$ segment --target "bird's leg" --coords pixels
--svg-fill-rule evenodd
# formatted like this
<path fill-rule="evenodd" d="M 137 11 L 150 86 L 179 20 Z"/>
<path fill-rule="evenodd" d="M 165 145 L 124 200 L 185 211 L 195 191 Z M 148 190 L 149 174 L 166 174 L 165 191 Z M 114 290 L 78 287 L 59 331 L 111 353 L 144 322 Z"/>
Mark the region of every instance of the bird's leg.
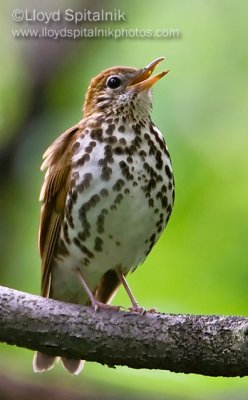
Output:
<path fill-rule="evenodd" d="M 122 283 L 131 301 L 132 305 L 133 306 L 128 309 L 131 311 L 138 312 L 142 314 L 145 314 L 146 312 L 146 310 L 142 307 L 139 306 L 133 294 L 132 293 L 130 288 L 127 282 L 125 276 L 121 273 L 119 272 L 117 273 L 121 283 Z"/>
<path fill-rule="evenodd" d="M 87 284 L 84 279 L 80 269 L 78 268 L 77 267 L 76 272 L 77 276 L 84 289 L 84 290 L 88 296 L 90 300 L 93 307 L 97 310 L 97 305 L 96 300 L 93 294 L 89 288 Z"/>
<path fill-rule="evenodd" d="M 101 308 L 103 309 L 107 309 L 118 310 L 121 308 L 118 306 L 114 306 L 107 304 L 101 302 L 97 300 L 91 291 L 83 277 L 81 270 L 78 267 L 75 272 L 76 272 L 78 278 L 90 300 L 91 304 L 95 311 L 96 311 Z"/>

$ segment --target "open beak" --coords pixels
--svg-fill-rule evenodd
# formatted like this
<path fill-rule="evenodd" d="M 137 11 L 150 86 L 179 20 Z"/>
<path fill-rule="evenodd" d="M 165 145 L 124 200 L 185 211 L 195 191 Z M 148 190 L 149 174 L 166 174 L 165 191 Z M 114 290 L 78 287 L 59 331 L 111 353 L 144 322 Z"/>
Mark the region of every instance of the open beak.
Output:
<path fill-rule="evenodd" d="M 138 71 L 138 75 L 135 76 L 128 85 L 129 86 L 136 90 L 142 90 L 149 89 L 160 79 L 170 71 L 166 70 L 154 76 L 150 76 L 155 68 L 160 62 L 164 60 L 164 56 L 156 59 L 149 64 L 144 68 Z"/>

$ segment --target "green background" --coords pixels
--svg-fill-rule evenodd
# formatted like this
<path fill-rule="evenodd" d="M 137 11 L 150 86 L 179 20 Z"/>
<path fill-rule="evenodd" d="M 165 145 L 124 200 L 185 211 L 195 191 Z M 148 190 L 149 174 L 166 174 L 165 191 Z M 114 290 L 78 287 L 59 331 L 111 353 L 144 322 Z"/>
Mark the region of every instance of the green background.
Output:
<path fill-rule="evenodd" d="M 6 149 L 12 149 L 11 163 L 2 163 L 0 198 L 1 203 L 0 246 L 1 257 L 0 270 L 1 284 L 17 289 L 38 294 L 40 285 L 40 262 L 37 249 L 37 235 L 40 204 L 38 198 L 43 175 L 39 171 L 43 151 L 58 135 L 81 118 L 81 105 L 90 78 L 109 66 L 120 65 L 142 67 L 155 58 L 165 56 L 165 60 L 158 70 L 170 68 L 170 73 L 154 87 L 153 120 L 164 134 L 171 153 L 176 183 L 176 202 L 169 225 L 147 260 L 129 279 L 130 285 L 140 304 L 148 308 L 154 306 L 163 312 L 204 314 L 247 315 L 248 301 L 247 235 L 248 231 L 248 160 L 247 111 L 248 101 L 247 78 L 248 63 L 247 50 L 247 23 L 248 3 L 244 1 L 178 1 L 135 1 L 96 2 L 56 1 L 51 4 L 44 2 L 35 8 L 45 11 L 70 8 L 75 10 L 90 9 L 120 9 L 126 13 L 127 22 L 92 24 L 88 26 L 134 29 L 178 29 L 181 33 L 179 38 L 155 39 L 123 38 L 116 41 L 112 38 L 90 39 L 15 39 L 12 35 L 11 29 L 38 27 L 34 24 L 17 24 L 11 18 L 11 12 L 16 8 L 33 10 L 35 3 L 24 1 L 1 3 L 0 21 L 2 33 L 0 37 L 1 52 L 0 75 L 0 156 L 6 156 Z M 166 371 L 133 370 L 122 366 L 112 370 L 95 363 L 87 363 L 84 372 L 77 378 L 69 376 L 59 365 L 47 374 L 34 375 L 31 366 L 33 352 L 0 344 L 0 370 L 8 375 L 18 376 L 18 380 L 38 385 L 59 384 L 79 391 L 100 389 L 121 392 L 124 398 L 130 393 L 135 397 L 145 392 L 150 398 L 207 399 L 248 399 L 248 378 L 215 378 L 171 373 Z M 130 302 L 121 288 L 113 303 L 128 306 Z M 21 129 L 23 134 L 17 145 L 13 144 Z M 52 28 L 60 28 L 59 24 L 54 24 Z"/>

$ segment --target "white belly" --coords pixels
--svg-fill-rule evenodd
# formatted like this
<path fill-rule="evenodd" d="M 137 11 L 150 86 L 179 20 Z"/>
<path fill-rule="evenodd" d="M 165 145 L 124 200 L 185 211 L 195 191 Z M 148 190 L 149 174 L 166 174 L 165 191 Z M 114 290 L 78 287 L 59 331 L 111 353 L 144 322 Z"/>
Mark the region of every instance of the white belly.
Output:
<path fill-rule="evenodd" d="M 149 146 L 146 142 L 142 143 L 142 149 L 146 151 L 146 157 L 140 155 L 139 150 L 131 156 L 127 154 L 112 154 L 115 159 L 111 160 L 111 154 L 106 156 L 106 142 L 97 143 L 88 154 L 86 161 L 81 161 L 87 147 L 94 141 L 89 134 L 80 139 L 80 147 L 74 157 L 74 164 L 72 175 L 75 180 L 75 187 L 81 191 L 73 205 L 68 194 L 67 201 L 67 206 L 72 208 L 72 223 L 68 225 L 67 242 L 65 233 L 62 228 L 61 236 L 69 251 L 69 255 L 58 259 L 53 269 L 53 297 L 69 301 L 84 303 L 87 299 L 74 273 L 74 269 L 79 267 L 89 287 L 94 290 L 101 278 L 108 270 L 120 268 L 123 273 L 134 270 L 144 260 L 166 225 L 166 218 L 170 213 L 173 202 L 172 196 L 172 190 L 167 190 L 160 196 L 156 196 L 164 187 L 168 188 L 169 178 L 164 171 L 165 164 L 171 166 L 168 157 L 163 153 L 163 169 L 149 190 L 145 190 L 151 179 L 151 169 L 156 170 L 156 160 L 154 155 L 149 156 Z M 115 146 L 119 146 L 120 139 L 125 138 L 127 145 L 136 137 L 132 130 L 130 134 L 117 133 L 117 142 Z M 167 198 L 167 203 L 170 209 L 166 206 L 162 207 L 162 195 Z M 99 164 L 99 159 L 103 160 Z M 109 168 L 106 172 L 105 167 Z"/>

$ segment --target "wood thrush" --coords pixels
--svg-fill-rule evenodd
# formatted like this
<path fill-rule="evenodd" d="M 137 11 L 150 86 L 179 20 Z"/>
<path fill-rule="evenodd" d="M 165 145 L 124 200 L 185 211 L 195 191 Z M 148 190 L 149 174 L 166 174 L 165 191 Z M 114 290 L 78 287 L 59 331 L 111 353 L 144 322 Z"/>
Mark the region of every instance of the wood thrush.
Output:
<path fill-rule="evenodd" d="M 92 79 L 88 88 L 83 109 L 84 117 L 80 122 L 59 136 L 44 154 L 41 170 L 47 170 L 41 191 L 40 198 L 42 205 L 39 234 L 39 248 L 42 260 L 42 295 L 66 302 L 92 305 L 95 309 L 107 306 L 121 282 L 131 300 L 133 311 L 141 311 L 127 283 L 125 277 L 129 271 L 134 271 L 146 258 L 168 222 L 174 202 L 174 180 L 169 152 L 162 134 L 151 120 L 151 87 L 169 71 L 150 76 L 163 57 L 152 62 L 144 68 L 113 67 L 102 72 Z M 55 358 L 38 352 L 35 356 L 33 365 L 36 373 L 52 368 Z M 71 373 L 78 374 L 83 366 L 83 361 L 61 358 L 64 367 Z"/>

